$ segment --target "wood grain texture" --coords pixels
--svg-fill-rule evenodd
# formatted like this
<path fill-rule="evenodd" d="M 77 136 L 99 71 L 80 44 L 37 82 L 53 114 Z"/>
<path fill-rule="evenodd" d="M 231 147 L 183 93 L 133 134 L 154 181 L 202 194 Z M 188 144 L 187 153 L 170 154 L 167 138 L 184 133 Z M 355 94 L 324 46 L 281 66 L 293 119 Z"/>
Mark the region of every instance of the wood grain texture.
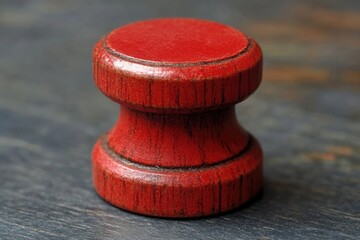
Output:
<path fill-rule="evenodd" d="M 357 239 L 359 235 L 360 140 L 359 123 L 360 119 L 359 48 L 358 1 L 347 0 L 309 1 L 206 1 L 206 5 L 193 1 L 127 1 L 8 1 L 0 2 L 0 213 L 0 239 L 239 239 Z M 250 98 L 237 106 L 236 113 L 241 123 L 260 140 L 264 151 L 264 196 L 247 208 L 213 218 L 185 221 L 150 218 L 128 213 L 106 204 L 93 190 L 89 154 L 96 139 L 116 121 L 117 115 L 114 110 L 117 106 L 104 97 L 91 82 L 91 46 L 104 34 L 117 26 L 141 19 L 172 15 L 207 18 L 229 24 L 242 30 L 260 43 L 264 52 L 264 73 L 262 87 Z"/>
<path fill-rule="evenodd" d="M 162 18 L 135 22 L 115 29 L 95 45 L 93 52 L 93 73 L 95 83 L 104 94 L 121 105 L 120 115 L 116 124 L 94 147 L 92 158 L 94 186 L 99 195 L 112 204 L 126 210 L 152 216 L 179 218 L 202 217 L 222 213 L 237 208 L 257 196 L 262 188 L 262 153 L 259 143 L 237 123 L 234 105 L 246 98 L 255 91 L 261 82 L 262 64 L 262 53 L 258 44 L 234 28 L 212 21 L 188 18 Z"/>

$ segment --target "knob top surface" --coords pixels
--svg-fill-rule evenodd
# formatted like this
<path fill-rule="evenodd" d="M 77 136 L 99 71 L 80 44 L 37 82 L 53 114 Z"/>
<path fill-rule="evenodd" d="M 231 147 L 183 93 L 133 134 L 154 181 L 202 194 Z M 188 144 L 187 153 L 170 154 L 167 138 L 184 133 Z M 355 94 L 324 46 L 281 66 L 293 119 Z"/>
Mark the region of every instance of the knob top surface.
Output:
<path fill-rule="evenodd" d="M 257 89 L 261 81 L 262 73 L 262 53 L 259 45 L 239 31 L 226 25 L 206 20 L 183 18 L 163 18 L 136 22 L 121 27 L 114 30 L 97 42 L 93 50 L 93 70 L 95 83 L 103 93 L 116 102 L 144 111 L 157 112 L 194 112 L 223 107 L 241 102 Z"/>
<path fill-rule="evenodd" d="M 224 60 L 234 57 L 246 49 L 249 43 L 247 37 L 239 31 L 226 25 L 206 20 L 191 19 L 183 18 L 170 18 L 166 19 L 157 19 L 135 22 L 116 29 L 107 35 L 105 42 L 108 48 L 122 56 L 122 57 L 149 64 L 187 64 L 204 63 Z"/>

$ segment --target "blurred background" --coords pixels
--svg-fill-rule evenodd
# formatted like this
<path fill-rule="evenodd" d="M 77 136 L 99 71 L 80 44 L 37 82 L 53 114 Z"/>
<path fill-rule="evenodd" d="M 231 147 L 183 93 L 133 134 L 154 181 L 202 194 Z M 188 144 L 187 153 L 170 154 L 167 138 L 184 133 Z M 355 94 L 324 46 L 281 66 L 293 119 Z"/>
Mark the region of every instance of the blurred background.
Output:
<path fill-rule="evenodd" d="M 213 239 L 262 238 L 286 239 L 290 236 L 297 238 L 354 239 L 359 236 L 360 188 L 360 121 L 360 1 L 354 0 L 286 0 L 266 1 L 206 0 L 192 1 L 188 0 L 170 1 L 161 0 L 97 1 L 93 0 L 63 1 L 50 1 L 0 0 L 0 239 L 44 239 L 80 236 L 84 239 L 158 239 L 162 237 L 169 239 L 200 239 L 211 231 Z M 261 141 L 265 155 L 265 188 L 263 197 L 248 208 L 217 218 L 192 221 L 172 221 L 147 218 L 127 213 L 112 207 L 99 199 L 92 188 L 90 164 L 91 149 L 98 136 L 109 129 L 117 119 L 118 107 L 98 91 L 92 81 L 91 48 L 98 39 L 113 29 L 133 21 L 159 17 L 189 17 L 209 19 L 231 25 L 253 38 L 261 45 L 264 53 L 263 83 L 255 94 L 237 106 L 238 120 Z"/>

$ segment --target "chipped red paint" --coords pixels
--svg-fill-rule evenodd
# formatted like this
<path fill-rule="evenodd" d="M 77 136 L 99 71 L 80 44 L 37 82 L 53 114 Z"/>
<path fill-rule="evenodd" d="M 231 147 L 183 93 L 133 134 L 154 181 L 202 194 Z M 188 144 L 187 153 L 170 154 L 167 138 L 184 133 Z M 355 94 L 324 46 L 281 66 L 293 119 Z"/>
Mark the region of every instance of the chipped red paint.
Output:
<path fill-rule="evenodd" d="M 250 200 L 259 193 L 262 187 L 262 154 L 261 149 L 255 138 L 248 134 L 237 122 L 234 105 L 243 100 L 256 90 L 261 81 L 262 65 L 262 53 L 257 43 L 231 27 L 210 21 L 191 19 L 158 19 L 133 23 L 115 30 L 98 42 L 94 47 L 93 56 L 94 79 L 100 90 L 111 99 L 121 104 L 121 109 L 118 121 L 110 132 L 102 137 L 96 144 L 93 151 L 93 177 L 95 188 L 104 199 L 118 207 L 141 214 L 164 217 L 197 217 L 221 213 L 235 208 Z"/>

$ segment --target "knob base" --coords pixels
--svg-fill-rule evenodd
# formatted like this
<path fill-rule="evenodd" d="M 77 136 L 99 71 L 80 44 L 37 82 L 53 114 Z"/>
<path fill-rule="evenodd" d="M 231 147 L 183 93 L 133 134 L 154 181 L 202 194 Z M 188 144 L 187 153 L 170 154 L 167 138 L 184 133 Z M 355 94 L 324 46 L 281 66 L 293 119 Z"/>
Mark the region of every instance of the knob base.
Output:
<path fill-rule="evenodd" d="M 93 182 L 97 193 L 108 202 L 125 210 L 145 215 L 161 217 L 178 218 L 200 217 L 218 214 L 229 211 L 243 205 L 258 195 L 262 188 L 263 177 L 262 172 L 262 150 L 256 139 L 250 135 L 249 142 L 243 151 L 224 161 L 213 165 L 207 165 L 199 167 L 182 167 L 172 168 L 143 165 L 124 158 L 119 155 L 107 145 L 106 136 L 101 137 L 95 145 L 92 156 Z"/>

